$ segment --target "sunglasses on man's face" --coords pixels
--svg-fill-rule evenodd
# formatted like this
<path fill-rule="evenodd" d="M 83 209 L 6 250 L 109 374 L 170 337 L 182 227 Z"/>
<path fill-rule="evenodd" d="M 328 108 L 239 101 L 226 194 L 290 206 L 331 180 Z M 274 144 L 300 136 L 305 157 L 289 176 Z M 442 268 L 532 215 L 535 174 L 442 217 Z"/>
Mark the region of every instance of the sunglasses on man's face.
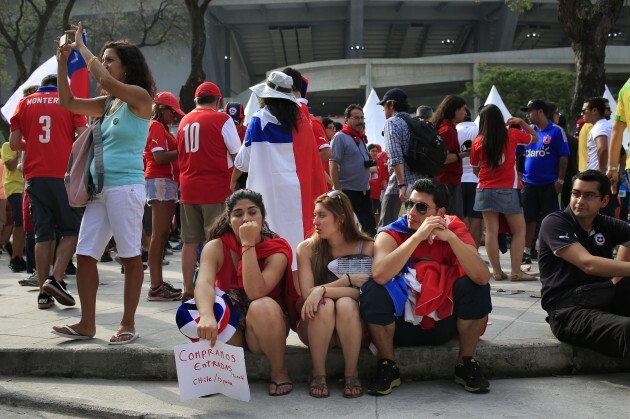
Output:
<path fill-rule="evenodd" d="M 411 200 L 407 200 L 405 204 L 407 211 L 410 211 L 415 207 L 416 212 L 421 215 L 422 215 L 426 214 L 429 209 L 435 209 L 435 207 L 429 207 L 426 203 L 420 202 L 415 202 Z"/>

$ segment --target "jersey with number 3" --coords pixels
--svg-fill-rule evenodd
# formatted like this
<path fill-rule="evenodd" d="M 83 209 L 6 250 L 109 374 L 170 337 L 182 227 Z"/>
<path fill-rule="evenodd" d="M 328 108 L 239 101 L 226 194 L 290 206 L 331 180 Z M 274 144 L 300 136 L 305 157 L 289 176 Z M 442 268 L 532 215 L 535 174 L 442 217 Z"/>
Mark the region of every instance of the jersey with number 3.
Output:
<path fill-rule="evenodd" d="M 184 204 L 204 204 L 223 203 L 231 193 L 229 187 L 233 166 L 231 154 L 235 154 L 239 151 L 241 144 L 234 122 L 227 114 L 209 108 L 197 108 L 183 117 L 179 125 L 177 137 L 178 160 L 180 171 L 180 201 Z"/>
<path fill-rule="evenodd" d="M 11 131 L 20 129 L 26 143 L 25 156 L 23 171 L 26 179 L 47 177 L 52 178 L 63 178 L 67 169 L 68 160 L 75 137 L 75 128 L 87 126 L 87 121 L 85 116 L 72 113 L 59 105 L 58 91 L 42 91 L 30 95 L 22 99 L 18 104 L 15 112 L 10 121 Z"/>

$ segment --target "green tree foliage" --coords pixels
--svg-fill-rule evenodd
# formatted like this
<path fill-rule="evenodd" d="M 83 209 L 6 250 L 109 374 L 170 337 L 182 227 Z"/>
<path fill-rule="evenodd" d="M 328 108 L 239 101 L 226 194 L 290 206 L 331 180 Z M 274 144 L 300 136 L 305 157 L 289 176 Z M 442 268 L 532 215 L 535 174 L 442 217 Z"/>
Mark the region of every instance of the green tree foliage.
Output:
<path fill-rule="evenodd" d="M 493 66 L 480 63 L 479 70 L 481 77 L 474 88 L 472 82 L 467 83 L 464 95 L 480 98 L 483 104 L 494 84 L 509 111 L 514 115 L 522 115 L 518 109 L 525 105 L 530 100 L 536 98 L 558 103 L 561 110 L 566 112 L 570 107 L 575 85 L 575 73 L 558 70 L 527 70 L 503 66 Z"/>

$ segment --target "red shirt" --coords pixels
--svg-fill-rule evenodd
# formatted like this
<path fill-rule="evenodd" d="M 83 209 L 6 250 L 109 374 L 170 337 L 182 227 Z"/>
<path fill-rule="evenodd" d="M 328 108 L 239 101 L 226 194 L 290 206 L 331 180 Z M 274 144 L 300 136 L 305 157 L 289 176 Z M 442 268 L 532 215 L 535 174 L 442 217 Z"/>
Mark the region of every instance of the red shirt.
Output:
<path fill-rule="evenodd" d="M 180 170 L 180 199 L 182 204 L 202 204 L 223 203 L 231 193 L 229 186 L 233 166 L 233 162 L 230 154 L 237 154 L 241 144 L 234 122 L 227 114 L 209 108 L 196 108 L 182 118 L 178 129 L 177 138 L 178 161 Z"/>
<path fill-rule="evenodd" d="M 158 164 L 155 160 L 153 153 L 157 151 L 169 151 L 176 150 L 177 146 L 175 138 L 170 132 L 166 130 L 162 123 L 156 120 L 150 120 L 149 132 L 146 146 L 143 153 L 145 168 L 145 179 L 165 178 L 179 182 L 179 169 L 177 159 L 165 164 Z"/>
<path fill-rule="evenodd" d="M 457 262 L 457 258 L 449 243 L 436 237 L 433 242 L 433 244 L 429 244 L 427 240 L 422 241 L 416 248 L 411 256 L 412 262 L 414 264 L 421 260 L 431 260 L 446 266 L 453 266 Z M 466 244 L 471 245 L 476 247 L 476 244 L 465 224 L 456 216 L 445 215 L 444 217 L 448 222 L 447 228 L 455 233 L 458 238 Z M 383 231 L 394 238 L 399 247 L 412 235 L 385 229 Z M 463 269 L 460 275 L 464 275 Z"/>
<path fill-rule="evenodd" d="M 504 146 L 503 153 L 503 161 L 498 168 L 494 169 L 489 168 L 487 164 L 481 135 L 478 135 L 473 142 L 470 157 L 470 162 L 473 167 L 480 167 L 478 187 L 480 189 L 505 188 L 510 189 L 518 189 L 518 177 L 516 171 L 516 148 L 518 144 L 529 144 L 531 140 L 531 135 L 514 128 L 509 128 L 508 133 L 507 140 Z"/>
<path fill-rule="evenodd" d="M 447 149 L 449 153 L 460 153 L 460 148 L 457 131 L 455 125 L 449 120 L 443 119 L 438 128 L 438 133 L 444 141 Z M 435 178 L 443 183 L 447 186 L 457 185 L 461 184 L 461 177 L 463 172 L 462 161 L 455 161 L 455 162 L 443 165 L 441 170 Z"/>
<path fill-rule="evenodd" d="M 241 141 L 241 145 L 244 141 L 244 140 L 247 128 L 248 127 L 243 124 L 237 126 L 237 132 Z"/>
<path fill-rule="evenodd" d="M 15 112 L 10 122 L 11 131 L 20 130 L 26 143 L 25 157 L 23 171 L 26 179 L 47 177 L 52 178 L 64 178 L 67 168 L 68 160 L 75 137 L 75 129 L 87 126 L 87 120 L 85 116 L 72 113 L 59 105 L 58 92 L 48 86 L 39 91 L 22 99 L 18 104 Z"/>

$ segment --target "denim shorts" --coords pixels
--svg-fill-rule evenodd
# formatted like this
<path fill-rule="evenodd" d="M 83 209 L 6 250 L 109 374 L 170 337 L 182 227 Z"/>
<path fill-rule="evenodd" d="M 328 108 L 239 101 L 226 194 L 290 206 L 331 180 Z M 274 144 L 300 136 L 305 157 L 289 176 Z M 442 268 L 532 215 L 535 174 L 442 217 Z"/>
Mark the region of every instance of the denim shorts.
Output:
<path fill-rule="evenodd" d="M 147 203 L 153 200 L 164 201 L 178 201 L 178 183 L 170 179 L 164 178 L 153 178 L 151 179 L 146 179 Z"/>
<path fill-rule="evenodd" d="M 479 212 L 492 211 L 507 214 L 520 214 L 523 212 L 520 200 L 520 194 L 517 189 L 499 188 L 491 188 L 489 189 L 477 189 L 475 199 L 474 210 Z"/>

